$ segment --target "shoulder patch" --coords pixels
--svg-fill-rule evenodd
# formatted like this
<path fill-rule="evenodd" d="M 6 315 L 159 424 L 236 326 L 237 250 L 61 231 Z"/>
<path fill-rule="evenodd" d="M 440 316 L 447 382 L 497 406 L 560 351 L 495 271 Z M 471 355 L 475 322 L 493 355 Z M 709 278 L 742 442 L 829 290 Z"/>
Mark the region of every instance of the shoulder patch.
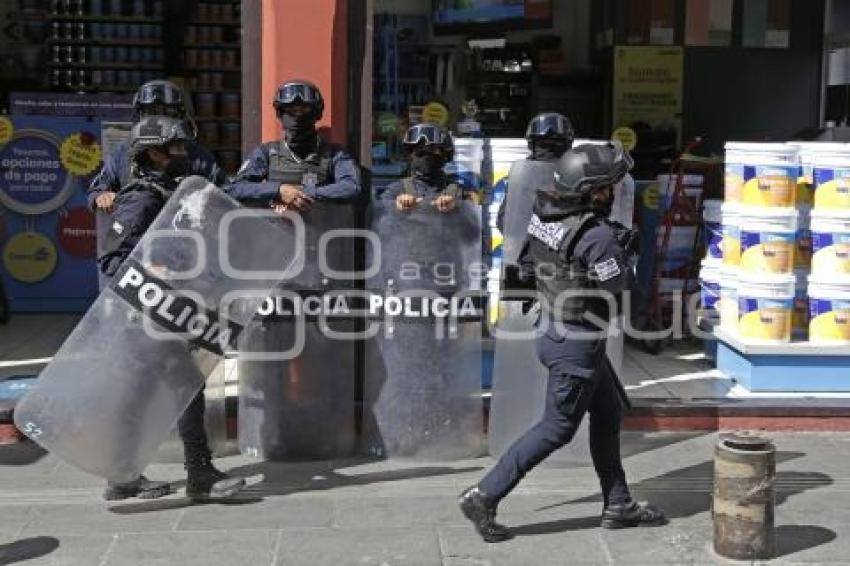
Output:
<path fill-rule="evenodd" d="M 615 258 L 612 257 L 602 262 L 594 264 L 592 267 L 599 281 L 604 282 L 609 280 L 621 274 L 620 268 Z"/>
<path fill-rule="evenodd" d="M 561 222 L 547 223 L 542 222 L 535 213 L 532 218 L 526 233 L 531 236 L 546 244 L 549 248 L 556 251 L 560 249 L 561 245 L 566 237 L 569 229 Z"/>
<path fill-rule="evenodd" d="M 120 222 L 116 221 L 112 223 L 112 231 L 119 236 L 122 235 L 125 230 L 125 227 Z"/>

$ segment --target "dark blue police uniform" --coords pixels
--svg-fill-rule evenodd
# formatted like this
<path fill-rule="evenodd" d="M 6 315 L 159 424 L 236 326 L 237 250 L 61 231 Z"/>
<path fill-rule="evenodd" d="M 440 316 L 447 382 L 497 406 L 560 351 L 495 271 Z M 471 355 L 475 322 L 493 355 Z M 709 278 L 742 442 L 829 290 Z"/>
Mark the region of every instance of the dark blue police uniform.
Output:
<path fill-rule="evenodd" d="M 128 155 L 129 141 L 124 141 L 105 159 L 101 170 L 91 183 L 87 190 L 88 205 L 92 210 L 96 210 L 96 199 L 105 192 L 117 192 L 130 180 L 130 163 Z M 190 175 L 198 175 L 204 177 L 218 186 L 222 186 L 226 181 L 226 176 L 224 172 L 218 165 L 212 153 L 200 144 L 195 143 L 188 146 L 188 150 L 190 162 Z"/>
<path fill-rule="evenodd" d="M 496 502 L 505 497 L 529 471 L 554 451 L 571 441 L 586 412 L 590 415 L 590 448 L 594 466 L 599 477 L 606 506 L 626 502 L 630 497 L 621 460 L 619 434 L 626 397 L 605 355 L 606 342 L 600 329 L 612 316 L 609 302 L 603 297 L 586 296 L 598 290 L 610 292 L 616 303 L 631 284 L 631 275 L 623 233 L 612 223 L 591 213 L 581 212 L 566 216 L 541 209 L 536 205 L 527 240 L 520 258 L 522 278 L 526 281 L 536 278 L 536 286 L 542 298 L 541 331 L 536 344 L 539 360 L 549 369 L 545 409 L 542 419 L 509 447 L 495 466 L 479 484 L 480 489 Z M 564 292 L 578 292 L 556 309 L 555 297 Z M 586 317 L 598 317 L 600 324 L 594 324 Z M 563 323 L 561 331 L 552 323 L 557 320 Z"/>

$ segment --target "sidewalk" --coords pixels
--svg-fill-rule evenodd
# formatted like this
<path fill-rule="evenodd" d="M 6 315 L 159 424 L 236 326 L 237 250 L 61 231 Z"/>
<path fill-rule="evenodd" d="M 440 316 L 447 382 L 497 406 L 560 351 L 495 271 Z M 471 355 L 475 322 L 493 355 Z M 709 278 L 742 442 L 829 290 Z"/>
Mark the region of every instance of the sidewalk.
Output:
<path fill-rule="evenodd" d="M 592 469 L 544 466 L 531 474 L 500 507 L 500 519 L 516 529 L 516 539 L 492 546 L 481 542 L 456 508 L 455 497 L 465 487 L 474 482 L 493 461 L 488 458 L 459 462 L 325 462 L 294 464 L 262 464 L 241 456 L 223 459 L 222 466 L 250 477 L 250 488 L 240 499 L 227 504 L 192 505 L 178 493 L 160 501 L 100 502 L 101 483 L 26 444 L 0 448 L 0 540 L 0 563 L 98 566 L 213 565 L 441 565 L 446 566 L 604 564 L 723 564 L 711 554 L 710 499 L 714 434 L 628 433 L 623 443 L 627 469 L 635 495 L 664 507 L 671 519 L 669 526 L 608 532 L 598 528 L 599 496 Z M 850 434 L 780 433 L 772 435 L 779 451 L 776 521 L 779 558 L 770 563 L 846 564 L 850 555 L 850 499 L 847 463 Z M 180 465 L 156 464 L 149 469 L 149 476 L 179 482 L 184 476 Z"/>

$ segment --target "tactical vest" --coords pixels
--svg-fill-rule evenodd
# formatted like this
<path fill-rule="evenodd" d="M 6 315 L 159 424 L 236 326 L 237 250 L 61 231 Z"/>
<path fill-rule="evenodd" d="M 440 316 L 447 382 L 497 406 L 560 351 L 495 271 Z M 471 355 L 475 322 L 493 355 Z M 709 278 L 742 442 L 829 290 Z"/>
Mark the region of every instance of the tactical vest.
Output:
<path fill-rule="evenodd" d="M 413 177 L 407 177 L 402 180 L 402 193 L 406 195 L 410 195 L 415 197 L 419 196 L 415 185 L 415 181 Z M 462 191 L 460 187 L 457 183 L 449 183 L 446 187 L 440 194 L 450 196 L 458 200 L 462 198 Z"/>
<path fill-rule="evenodd" d="M 304 159 L 297 158 L 284 142 L 280 141 L 279 143 L 270 147 L 269 156 L 269 173 L 268 180 L 283 184 L 300 185 L 310 184 L 320 186 L 327 184 L 332 177 L 330 173 L 331 155 L 324 143 L 320 142 L 315 152 L 311 153 Z"/>
<path fill-rule="evenodd" d="M 573 215 L 559 222 L 544 223 L 536 215 L 532 216 L 528 231 L 529 237 L 529 253 L 534 262 L 536 274 L 537 289 L 545 299 L 543 306 L 553 320 L 577 323 L 584 320 L 584 314 L 589 311 L 606 318 L 607 309 L 600 313 L 599 300 L 587 296 L 581 292 L 597 288 L 595 282 L 589 277 L 587 268 L 573 253 L 576 244 L 588 229 L 596 224 L 599 220 L 595 214 Z"/>

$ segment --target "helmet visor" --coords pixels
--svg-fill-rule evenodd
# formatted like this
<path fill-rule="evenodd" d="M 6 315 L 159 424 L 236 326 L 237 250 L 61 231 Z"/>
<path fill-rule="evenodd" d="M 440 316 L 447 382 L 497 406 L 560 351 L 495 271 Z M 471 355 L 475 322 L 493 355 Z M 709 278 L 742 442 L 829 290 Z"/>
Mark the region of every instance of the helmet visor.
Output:
<path fill-rule="evenodd" d="M 556 137 L 569 138 L 572 131 L 571 125 L 564 116 L 556 114 L 545 114 L 535 118 L 529 125 L 526 133 L 526 137 Z"/>
<path fill-rule="evenodd" d="M 448 135 L 446 131 L 439 127 L 431 124 L 419 124 L 410 128 L 406 133 L 403 142 L 406 145 L 415 145 L 422 143 L 429 145 L 448 145 L 449 141 Z"/>
<path fill-rule="evenodd" d="M 300 102 L 315 106 L 321 102 L 321 97 L 317 89 L 311 85 L 300 83 L 291 83 L 281 86 L 278 90 L 275 101 L 276 105 L 287 105 Z"/>
<path fill-rule="evenodd" d="M 163 84 L 154 84 L 152 85 L 145 85 L 139 90 L 137 98 L 137 104 L 142 105 L 146 105 L 159 104 L 171 106 L 183 106 L 183 100 L 182 93 L 177 89 L 172 86 Z"/>

